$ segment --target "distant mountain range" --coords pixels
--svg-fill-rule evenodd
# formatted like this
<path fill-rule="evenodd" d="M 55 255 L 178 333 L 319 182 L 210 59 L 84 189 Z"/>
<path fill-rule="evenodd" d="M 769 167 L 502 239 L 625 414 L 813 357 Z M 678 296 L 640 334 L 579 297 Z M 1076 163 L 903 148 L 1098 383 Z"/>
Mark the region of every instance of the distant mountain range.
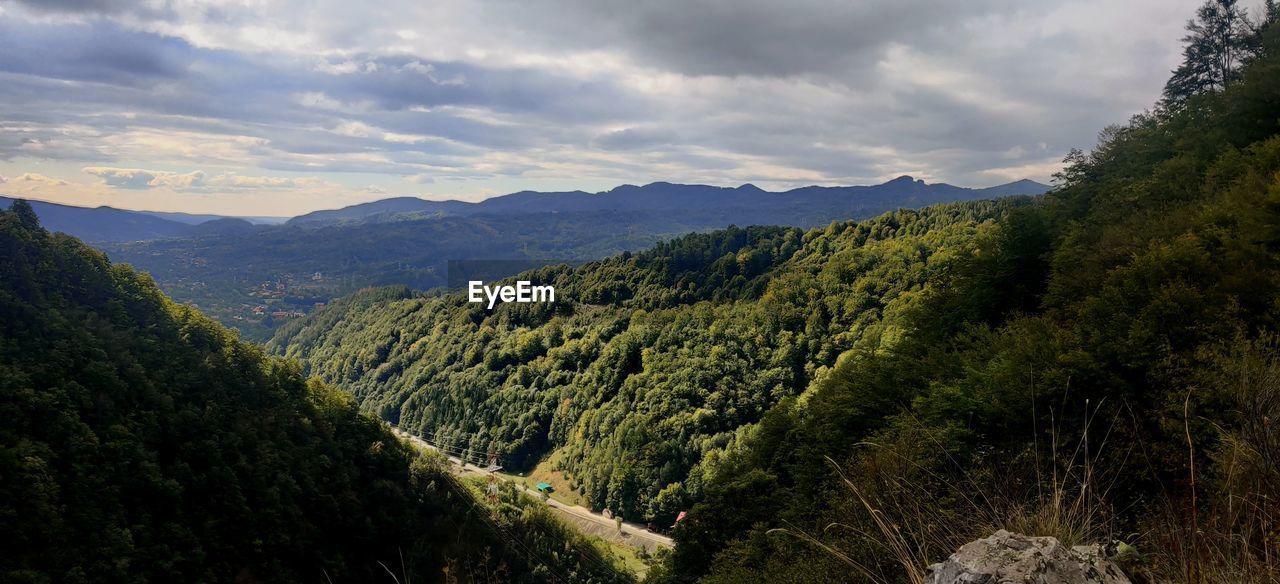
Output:
<path fill-rule="evenodd" d="M 749 184 L 734 188 L 657 182 L 641 186 L 623 185 L 601 193 L 524 191 L 475 202 L 453 200 L 433 201 L 410 197 L 391 198 L 332 210 L 317 211 L 289 219 L 278 217 L 230 217 L 207 214 L 123 210 L 105 206 L 94 208 L 30 201 L 47 229 L 68 233 L 91 243 L 113 243 L 246 232 L 254 226 L 285 223 L 296 226 L 313 226 L 349 223 L 416 220 L 439 216 L 511 215 L 536 213 L 623 212 L 651 211 L 681 213 L 684 219 L 710 228 L 730 225 L 773 224 L 813 227 L 841 218 L 863 217 L 900 207 L 921 207 L 938 203 L 1016 195 L 1037 195 L 1051 187 L 1028 179 L 986 188 L 965 188 L 942 183 L 930 184 L 906 175 L 879 185 L 832 187 L 807 186 L 782 192 L 770 192 Z M 7 208 L 14 199 L 0 196 L 0 208 Z"/>
<path fill-rule="evenodd" d="M 657 182 L 641 186 L 623 185 L 601 193 L 524 191 L 475 202 L 453 200 L 433 201 L 410 197 L 391 198 L 337 209 L 313 212 L 288 220 L 291 225 L 329 224 L 354 221 L 386 221 L 435 215 L 450 216 L 626 211 L 709 212 L 728 218 L 730 223 L 749 224 L 765 223 L 810 226 L 826 223 L 835 218 L 863 215 L 870 210 L 888 210 L 901 207 L 920 207 L 943 202 L 992 198 L 1013 195 L 1036 195 L 1048 191 L 1049 186 L 1028 179 L 986 188 L 965 188 L 942 183 L 931 184 L 906 175 L 878 185 L 830 187 L 808 186 L 781 192 L 769 192 L 750 184 L 734 188 Z"/>
<path fill-rule="evenodd" d="M 928 183 L 905 176 L 876 186 L 806 187 L 778 193 L 748 185 L 732 188 L 659 182 L 642 186 L 624 185 L 605 192 L 519 192 L 475 203 L 394 198 L 296 217 L 280 225 L 255 224 L 255 219 L 129 211 L 107 207 L 87 208 L 32 202 L 37 214 L 49 229 L 70 233 L 105 250 L 114 261 L 128 263 L 151 274 L 171 298 L 196 304 L 207 314 L 241 330 L 247 338 L 265 339 L 284 314 L 288 319 L 365 286 L 400 284 L 423 290 L 447 285 L 449 260 L 584 261 L 647 248 L 680 235 L 740 225 L 826 226 L 837 220 L 870 218 L 888 211 L 958 201 L 1041 194 L 1050 187 L 1028 180 L 979 189 Z"/>
<path fill-rule="evenodd" d="M 207 230 L 198 229 L 200 225 L 219 220 L 243 221 L 252 224 L 284 223 L 285 218 L 262 217 L 231 218 L 215 215 L 203 215 L 179 213 L 125 210 L 104 206 L 94 208 L 73 206 L 39 201 L 29 201 L 43 225 L 50 230 L 68 233 L 90 243 L 108 243 L 149 240 L 197 235 Z M 0 209 L 7 209 L 15 199 L 8 197 L 0 196 Z"/>

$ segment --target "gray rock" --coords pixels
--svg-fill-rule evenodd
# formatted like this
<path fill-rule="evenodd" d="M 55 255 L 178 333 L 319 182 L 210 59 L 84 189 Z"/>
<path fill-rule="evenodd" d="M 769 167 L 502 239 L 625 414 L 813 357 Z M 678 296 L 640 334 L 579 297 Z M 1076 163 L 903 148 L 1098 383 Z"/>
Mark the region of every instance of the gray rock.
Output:
<path fill-rule="evenodd" d="M 1130 580 L 1114 563 L 1107 559 L 1098 546 L 1078 546 L 1068 549 L 1054 537 L 1032 537 L 1001 530 L 989 537 L 971 542 L 963 546 L 945 561 L 929 566 L 925 581 L 931 584 L 1070 584 L 1090 583 L 1111 584 L 1130 584 Z"/>

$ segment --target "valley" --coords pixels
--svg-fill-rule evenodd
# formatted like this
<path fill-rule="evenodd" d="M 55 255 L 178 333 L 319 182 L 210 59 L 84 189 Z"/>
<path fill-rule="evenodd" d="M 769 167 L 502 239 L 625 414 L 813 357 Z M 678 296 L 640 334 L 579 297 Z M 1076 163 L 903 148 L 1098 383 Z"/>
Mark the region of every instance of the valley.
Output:
<path fill-rule="evenodd" d="M 329 582 L 584 584 L 892 583 L 1273 584 L 1280 581 L 1280 136 L 1280 3 L 1200 0 L 1197 8 L 1079 3 L 1007 6 L 679 5 L 542 6 L 553 18 L 468 1 L 395 10 L 241 3 L 40 3 L 0 2 L 0 171 L 0 520 L 0 583 Z"/>
<path fill-rule="evenodd" d="M 902 178 L 879 185 L 854 187 L 806 188 L 774 194 L 751 187 L 728 189 L 698 185 L 651 184 L 642 187 L 626 186 L 602 193 L 514 193 L 475 204 L 396 199 L 298 217 L 282 225 L 219 224 L 220 220 L 195 226 L 196 231 L 172 233 L 158 239 L 153 232 L 140 232 L 141 239 L 98 243 L 113 258 L 147 272 L 176 300 L 191 304 L 252 340 L 263 341 L 284 322 L 315 310 L 316 306 L 366 287 L 399 284 L 423 291 L 447 287 L 449 260 L 535 260 L 557 262 L 580 262 L 643 249 L 683 234 L 725 228 L 731 225 L 778 224 L 809 227 L 847 218 L 866 218 L 895 208 L 1008 194 L 1036 195 L 1048 188 L 1028 180 L 984 189 L 969 189 Z M 75 226 L 64 227 L 75 235 Z"/>

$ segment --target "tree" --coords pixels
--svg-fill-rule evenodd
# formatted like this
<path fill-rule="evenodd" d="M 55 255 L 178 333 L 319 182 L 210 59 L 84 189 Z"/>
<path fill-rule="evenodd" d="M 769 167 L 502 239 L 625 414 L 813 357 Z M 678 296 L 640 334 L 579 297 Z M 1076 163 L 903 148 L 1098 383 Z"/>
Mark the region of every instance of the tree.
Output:
<path fill-rule="evenodd" d="M 1237 77 L 1240 64 L 1246 60 L 1254 33 L 1254 28 L 1244 10 L 1238 6 L 1238 0 L 1208 0 L 1197 10 L 1196 17 L 1187 23 L 1188 35 L 1184 37 L 1183 63 L 1174 71 L 1164 90 L 1164 105 L 1172 109 L 1177 109 L 1189 98 L 1195 95 L 1224 88 Z M 1274 2 L 1270 2 L 1267 10 L 1274 11 Z"/>
<path fill-rule="evenodd" d="M 38 218 L 32 206 L 26 200 L 18 199 L 13 202 L 10 210 L 15 213 L 20 225 L 29 230 L 38 230 L 42 229 Z"/>
<path fill-rule="evenodd" d="M 1257 22 L 1252 24 L 1250 33 L 1246 41 L 1246 54 L 1243 59 L 1246 64 L 1260 57 L 1265 48 L 1264 37 L 1267 31 L 1271 26 L 1280 21 L 1280 3 L 1275 0 L 1266 0 L 1262 8 L 1261 17 Z"/>

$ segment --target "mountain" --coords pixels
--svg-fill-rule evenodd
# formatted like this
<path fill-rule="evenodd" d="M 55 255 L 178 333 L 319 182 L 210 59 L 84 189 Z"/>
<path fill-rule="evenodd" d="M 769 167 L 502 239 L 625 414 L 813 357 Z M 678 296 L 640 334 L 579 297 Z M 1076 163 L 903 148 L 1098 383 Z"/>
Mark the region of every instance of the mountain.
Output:
<path fill-rule="evenodd" d="M 463 293 L 423 296 L 404 289 L 374 289 L 337 302 L 311 316 L 280 328 L 268 348 L 304 361 L 308 371 L 357 395 L 362 408 L 413 431 L 427 432 L 448 443 L 500 452 L 504 467 L 527 472 L 564 471 L 593 508 L 608 508 L 629 518 L 668 525 L 699 496 L 696 473 L 740 427 L 756 423 L 778 401 L 801 394 L 817 372 L 831 368 L 845 352 L 887 346 L 901 318 L 896 315 L 915 303 L 919 292 L 979 249 L 974 234 L 991 232 L 993 222 L 1030 203 L 1025 197 L 897 211 L 872 220 L 840 222 L 810 232 L 784 227 L 737 228 L 681 237 L 647 250 L 574 267 L 548 266 L 519 276 L 557 289 L 555 305 L 505 304 L 490 312 L 468 302 Z M 539 463 L 556 460 L 554 470 Z"/>
<path fill-rule="evenodd" d="M 650 582 L 930 582 L 924 567 L 999 529 L 1054 537 L 1066 546 L 1100 542 L 1135 582 L 1273 582 L 1280 578 L 1275 535 L 1280 532 L 1280 284 L 1280 31 L 1272 25 L 1261 49 L 1232 83 L 1140 115 L 1103 133 L 1096 150 L 1069 156 L 1061 185 L 1042 197 L 955 202 L 811 228 L 747 227 L 692 234 L 581 266 L 546 266 L 517 276 L 556 289 L 555 302 L 479 306 L 460 294 L 421 294 L 401 286 L 361 291 L 279 329 L 267 349 L 302 361 L 307 371 L 349 392 L 363 410 L 471 452 L 495 451 L 504 465 L 576 493 L 590 506 L 671 527 L 677 546 Z M 898 185 L 924 200 L 931 186 L 900 178 Z M 623 202 L 632 188 L 677 193 L 681 186 L 615 188 Z M 756 196 L 725 188 L 708 197 Z M 808 200 L 828 194 L 811 186 Z"/>
<path fill-rule="evenodd" d="M 839 217 L 865 216 L 899 207 L 918 207 L 935 203 L 1016 195 L 1039 195 L 1049 190 L 1049 186 L 1027 180 L 981 189 L 955 187 L 944 183 L 932 184 L 904 176 L 879 185 L 844 187 L 804 187 L 777 193 L 765 191 L 750 184 L 734 188 L 655 182 L 644 186 L 624 185 L 602 193 L 525 191 L 492 198 L 475 203 L 452 200 L 431 201 L 408 197 L 394 198 L 328 211 L 319 211 L 293 218 L 289 223 L 297 225 L 367 220 L 385 220 L 417 214 L 469 215 L 544 212 L 568 213 L 588 211 L 642 211 L 679 212 L 716 210 L 730 224 L 754 224 L 765 215 L 778 218 L 772 223 L 811 226 Z"/>
<path fill-rule="evenodd" d="M 122 210 L 104 206 L 90 208 L 35 201 L 31 201 L 32 207 L 48 229 L 69 234 L 89 242 L 99 243 L 146 240 L 180 236 L 190 233 L 190 224 L 141 212 Z M 0 197 L 0 208 L 7 208 L 14 202 L 12 198 Z"/>
<path fill-rule="evenodd" d="M 149 273 L 176 300 L 198 306 L 202 311 L 239 330 L 249 338 L 265 340 L 275 326 L 332 299 L 367 286 L 402 284 L 424 290 L 448 285 L 450 260 L 479 260 L 481 267 L 503 267 L 507 260 L 533 260 L 578 262 L 649 247 L 661 240 L 720 225 L 718 221 L 651 212 L 584 212 L 568 214 L 546 213 L 434 217 L 381 224 L 364 222 L 330 224 L 319 226 L 253 226 L 226 220 L 195 227 L 189 237 L 99 245 L 114 259 Z M 497 272 L 504 277 L 521 268 Z"/>
<path fill-rule="evenodd" d="M 91 208 L 36 201 L 29 201 L 46 228 L 71 235 L 91 243 L 112 243 L 138 241 L 206 234 L 209 230 L 192 229 L 196 226 L 223 219 L 232 219 L 256 225 L 268 225 L 284 223 L 287 218 L 279 217 L 255 217 L 233 218 L 216 215 L 124 210 L 105 206 Z M 6 209 L 14 202 L 13 198 L 0 196 L 0 209 Z"/>
<path fill-rule="evenodd" d="M 289 219 L 286 223 L 293 225 L 306 224 L 333 223 L 348 221 L 359 221 L 374 217 L 410 213 L 420 214 L 443 213 L 461 215 L 473 204 L 459 201 L 429 201 L 412 197 L 398 197 L 354 205 L 335 210 L 316 211 Z"/>
<path fill-rule="evenodd" d="M 195 225 L 190 231 L 188 235 L 195 237 L 218 236 L 244 236 L 254 231 L 257 225 L 247 219 L 225 217 L 212 219 Z"/>
<path fill-rule="evenodd" d="M 423 457 L 377 421 L 358 414 L 348 396 L 300 375 L 297 364 L 266 356 L 194 310 L 169 302 L 150 281 L 68 236 L 45 231 L 30 206 L 20 202 L 0 216 L 0 406 L 6 421 L 0 429 L 0 512 L 7 532 L 4 553 L 0 555 L 0 582 L 341 582 L 406 581 L 625 582 L 632 581 L 595 547 L 557 522 L 543 506 L 505 489 L 495 507 L 480 501 L 449 474 L 441 457 Z"/>
<path fill-rule="evenodd" d="M 234 217 L 228 217 L 219 215 L 201 214 L 195 214 L 176 212 L 138 211 L 139 213 L 192 225 L 197 225 L 211 221 L 226 218 L 241 219 L 257 225 L 272 225 L 284 223 L 289 217 L 260 216 Z"/>
<path fill-rule="evenodd" d="M 367 286 L 403 284 L 422 291 L 448 284 L 450 261 L 480 260 L 492 269 L 504 264 L 492 260 L 583 261 L 641 249 L 680 235 L 739 225 L 787 225 L 811 227 L 843 219 L 868 217 L 893 209 L 1025 191 L 1038 195 L 1048 187 L 1027 181 L 989 189 L 967 189 L 902 177 L 881 185 L 865 187 L 809 187 L 785 193 L 769 193 L 750 185 L 734 188 L 656 183 L 644 186 L 623 185 L 603 194 L 521 192 L 476 203 L 398 198 L 303 216 L 280 226 L 250 226 L 220 222 L 194 228 L 183 237 L 144 242 L 105 243 L 100 246 L 115 259 L 149 272 L 169 295 L 182 302 L 192 303 L 248 338 L 264 340 L 282 320 L 312 311 L 316 305 Z M 481 272 L 508 276 L 520 268 L 505 271 L 488 269 Z"/>

